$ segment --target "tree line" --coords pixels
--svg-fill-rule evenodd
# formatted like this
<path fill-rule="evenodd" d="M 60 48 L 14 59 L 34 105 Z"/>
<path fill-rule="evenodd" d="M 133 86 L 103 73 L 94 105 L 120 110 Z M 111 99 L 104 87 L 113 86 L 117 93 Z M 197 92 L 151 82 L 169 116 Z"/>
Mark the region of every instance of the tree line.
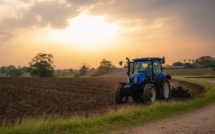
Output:
<path fill-rule="evenodd" d="M 18 66 L 17 69 L 14 65 L 10 65 L 8 66 L 4 66 L 0 67 L 0 73 L 2 73 L 6 74 L 6 76 L 14 77 L 18 77 L 23 75 L 25 73 L 30 72 L 30 68 L 28 67 L 24 67 L 26 66 L 22 67 Z"/>
<path fill-rule="evenodd" d="M 29 67 L 20 67 L 20 65 L 17 69 L 16 67 L 12 65 L 8 66 L 2 66 L 0 69 L 0 73 L 2 73 L 6 74 L 6 76 L 14 77 L 18 77 L 23 75 L 25 73 L 31 73 L 29 74 L 33 77 L 54 77 L 54 69 L 55 67 L 52 54 L 38 53 L 37 55 L 33 57 L 33 58 L 29 63 Z M 74 69 L 69 69 L 68 72 L 69 74 L 73 74 L 75 76 L 73 77 L 78 77 L 86 75 L 89 70 L 93 71 L 94 73 L 93 72 L 92 76 L 97 76 L 109 73 L 115 68 L 116 68 L 112 63 L 111 61 L 104 59 L 100 62 L 100 63 L 99 67 L 96 69 L 92 68 L 90 69 L 90 66 L 87 64 L 86 63 L 81 65 L 80 70 L 76 71 L 72 70 Z M 183 66 L 187 68 L 206 67 L 204 68 L 213 67 L 214 71 L 215 69 L 215 58 L 213 58 L 209 56 L 201 56 L 200 58 L 194 59 L 185 60 L 182 62 L 178 61 L 178 62 L 173 63 L 173 66 Z M 57 72 L 59 71 L 58 69 Z"/>
<path fill-rule="evenodd" d="M 213 67 L 214 69 L 215 65 L 215 58 L 213 58 L 210 56 L 202 56 L 196 59 L 193 59 L 185 60 L 182 62 L 178 61 L 178 62 L 173 63 L 173 66 L 184 66 L 186 68 L 209 68 Z"/>
<path fill-rule="evenodd" d="M 54 69 L 55 67 L 52 54 L 38 53 L 37 55 L 33 57 L 33 58 L 29 63 L 29 67 L 20 67 L 20 65 L 17 69 L 15 66 L 11 65 L 7 67 L 6 66 L 2 66 L 0 69 L 0 73 L 5 73 L 7 77 L 8 76 L 13 77 L 17 77 L 21 76 L 25 73 L 31 73 L 29 74 L 33 77 L 54 77 Z M 111 61 L 104 59 L 100 62 L 100 65 L 97 70 L 96 70 L 92 76 L 96 76 L 109 73 L 113 68 L 114 66 Z M 73 69 L 69 69 L 69 73 L 72 74 L 74 74 L 74 77 L 79 77 L 87 74 L 87 71 L 91 68 L 85 62 L 85 64 L 81 65 L 80 70 L 77 72 L 76 73 Z"/>

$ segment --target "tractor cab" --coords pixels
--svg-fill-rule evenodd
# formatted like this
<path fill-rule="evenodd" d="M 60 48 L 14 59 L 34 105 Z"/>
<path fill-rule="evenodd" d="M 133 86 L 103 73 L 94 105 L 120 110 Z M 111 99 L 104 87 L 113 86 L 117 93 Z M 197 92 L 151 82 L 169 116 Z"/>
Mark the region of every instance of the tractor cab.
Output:
<path fill-rule="evenodd" d="M 163 65 L 165 62 L 165 58 L 158 58 L 156 57 L 150 58 L 146 57 L 148 58 L 141 58 L 133 59 L 133 60 L 131 63 L 129 59 L 126 60 L 128 60 L 128 64 L 131 64 L 128 67 L 128 72 L 127 72 L 130 84 L 141 83 L 145 80 L 152 81 L 157 81 L 158 79 L 158 77 L 163 71 L 162 63 Z"/>

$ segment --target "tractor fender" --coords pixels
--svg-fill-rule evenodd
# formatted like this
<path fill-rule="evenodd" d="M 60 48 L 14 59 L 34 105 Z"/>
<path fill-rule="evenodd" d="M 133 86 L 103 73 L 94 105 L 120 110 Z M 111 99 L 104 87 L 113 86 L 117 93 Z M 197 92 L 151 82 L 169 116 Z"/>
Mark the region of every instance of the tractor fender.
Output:
<path fill-rule="evenodd" d="M 169 80 L 171 79 L 171 76 L 167 74 L 168 75 L 163 76 Z"/>
<path fill-rule="evenodd" d="M 157 84 L 159 85 L 163 82 L 166 77 L 168 80 L 171 79 L 171 76 L 167 74 L 163 73 L 161 73 L 158 75 Z"/>
<path fill-rule="evenodd" d="M 156 83 L 158 96 L 162 95 L 161 94 L 161 90 L 163 86 L 164 82 L 165 78 L 166 79 L 170 80 L 171 78 L 171 76 L 167 74 L 163 73 L 161 73 L 160 75 L 159 73 L 158 79 Z"/>

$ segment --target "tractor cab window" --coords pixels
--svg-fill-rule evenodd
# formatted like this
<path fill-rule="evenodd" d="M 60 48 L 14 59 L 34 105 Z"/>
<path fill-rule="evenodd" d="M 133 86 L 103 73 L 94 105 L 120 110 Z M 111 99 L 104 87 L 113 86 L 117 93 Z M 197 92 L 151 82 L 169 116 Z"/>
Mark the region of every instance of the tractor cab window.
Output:
<path fill-rule="evenodd" d="M 151 64 L 151 62 L 147 61 L 143 61 L 139 62 L 134 62 L 134 67 L 133 65 L 134 68 L 133 73 L 138 73 L 146 71 L 147 67 L 148 69 L 149 64 Z"/>
<path fill-rule="evenodd" d="M 151 61 L 148 61 L 146 67 L 146 69 L 145 70 L 147 75 L 151 77 L 152 75 L 152 70 Z"/>
<path fill-rule="evenodd" d="M 153 62 L 154 70 L 154 72 L 155 76 L 159 75 L 161 72 L 161 66 L 159 61 L 155 61 L 157 62 Z"/>

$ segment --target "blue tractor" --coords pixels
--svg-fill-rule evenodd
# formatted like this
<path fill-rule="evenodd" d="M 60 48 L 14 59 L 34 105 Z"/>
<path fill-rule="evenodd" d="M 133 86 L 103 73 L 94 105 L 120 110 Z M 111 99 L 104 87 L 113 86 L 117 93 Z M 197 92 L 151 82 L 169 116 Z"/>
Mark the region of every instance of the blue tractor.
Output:
<path fill-rule="evenodd" d="M 132 97 L 133 101 L 136 102 L 142 102 L 146 104 L 150 104 L 154 102 L 156 98 L 160 98 L 166 100 L 170 99 L 171 92 L 169 79 L 170 81 L 171 77 L 171 76 L 163 72 L 163 68 L 162 66 L 165 62 L 165 58 L 153 57 L 146 57 L 144 58 L 137 58 L 132 60 L 131 62 L 129 58 L 125 58 L 127 59 L 128 72 L 127 73 L 128 77 L 128 81 L 127 83 L 123 82 L 120 82 L 116 89 L 115 96 L 115 100 L 116 104 L 120 104 L 127 103 L 128 99 L 128 97 Z M 122 65 L 122 61 L 121 60 L 120 65 Z"/>

